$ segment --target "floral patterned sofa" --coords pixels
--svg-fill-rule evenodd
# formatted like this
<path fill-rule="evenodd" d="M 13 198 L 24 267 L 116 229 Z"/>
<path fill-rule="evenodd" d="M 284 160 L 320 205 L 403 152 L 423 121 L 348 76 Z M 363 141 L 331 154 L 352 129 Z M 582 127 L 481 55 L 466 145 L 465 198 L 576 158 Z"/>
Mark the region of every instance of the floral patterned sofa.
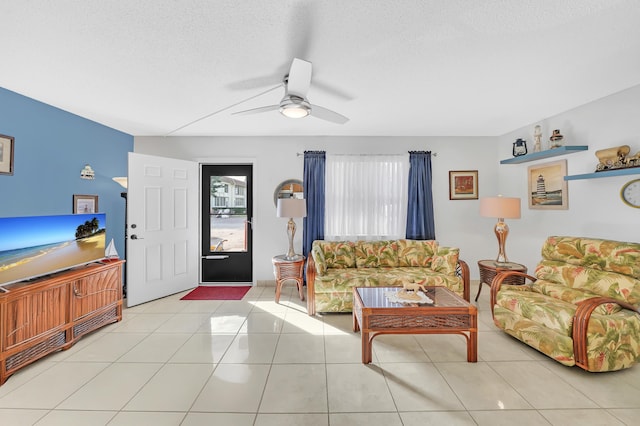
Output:
<path fill-rule="evenodd" d="M 542 259 L 535 269 L 535 277 L 512 271 L 498 273 L 491 284 L 491 305 L 495 324 L 506 332 L 566 366 L 576 365 L 590 372 L 612 371 L 630 367 L 640 360 L 640 244 L 587 238 L 553 236 L 546 239 L 542 248 Z M 521 286 L 503 285 L 502 281 L 512 275 L 525 275 L 527 284 Z"/>
<path fill-rule="evenodd" d="M 418 283 L 428 286 L 445 286 L 468 301 L 469 297 L 469 272 L 467 264 L 458 258 L 460 249 L 440 246 L 436 240 L 411 240 L 402 239 L 390 241 L 331 241 L 317 240 L 313 242 L 311 254 L 307 263 L 307 304 L 309 316 L 319 312 L 351 312 L 353 299 L 352 287 L 381 286 L 401 286 L 405 283 Z"/>

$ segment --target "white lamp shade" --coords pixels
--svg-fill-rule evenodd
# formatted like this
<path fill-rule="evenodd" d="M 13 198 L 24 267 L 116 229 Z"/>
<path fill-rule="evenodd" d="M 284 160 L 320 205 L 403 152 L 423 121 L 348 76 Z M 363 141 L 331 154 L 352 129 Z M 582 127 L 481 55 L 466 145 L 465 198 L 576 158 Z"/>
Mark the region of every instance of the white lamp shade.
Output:
<path fill-rule="evenodd" d="M 121 185 L 124 189 L 127 189 L 128 183 L 128 178 L 126 177 L 114 177 L 111 179 Z"/>
<path fill-rule="evenodd" d="M 283 199 L 278 199 L 277 204 L 277 217 L 294 218 L 299 218 L 306 217 L 306 199 L 285 198 Z"/>
<path fill-rule="evenodd" d="M 521 216 L 520 202 L 521 203 L 520 198 L 512 197 L 506 197 L 499 196 L 495 197 L 486 197 L 480 199 L 480 215 L 486 217 L 519 219 Z"/>

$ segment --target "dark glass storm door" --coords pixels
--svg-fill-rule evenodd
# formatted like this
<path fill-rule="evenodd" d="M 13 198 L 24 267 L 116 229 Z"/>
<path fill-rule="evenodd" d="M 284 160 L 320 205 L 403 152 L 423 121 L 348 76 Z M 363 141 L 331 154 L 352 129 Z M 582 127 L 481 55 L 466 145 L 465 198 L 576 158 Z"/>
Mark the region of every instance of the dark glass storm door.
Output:
<path fill-rule="evenodd" d="M 202 254 L 201 283 L 252 283 L 252 164 L 225 164 L 223 165 L 202 165 Z"/>

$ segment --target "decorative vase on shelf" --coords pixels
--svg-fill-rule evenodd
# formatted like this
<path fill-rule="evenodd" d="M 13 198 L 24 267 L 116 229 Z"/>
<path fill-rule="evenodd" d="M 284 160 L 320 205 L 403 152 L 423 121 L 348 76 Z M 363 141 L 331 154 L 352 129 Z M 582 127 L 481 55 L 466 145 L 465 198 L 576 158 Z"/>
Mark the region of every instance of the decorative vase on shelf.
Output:
<path fill-rule="evenodd" d="M 564 143 L 563 138 L 564 138 L 562 134 L 560 134 L 560 130 L 556 129 L 557 130 L 553 130 L 553 132 L 550 138 L 550 148 L 557 148 L 563 146 Z"/>
<path fill-rule="evenodd" d="M 527 153 L 526 141 L 520 138 L 518 138 L 513 144 L 513 148 L 512 153 L 514 157 L 519 156 L 526 155 Z"/>

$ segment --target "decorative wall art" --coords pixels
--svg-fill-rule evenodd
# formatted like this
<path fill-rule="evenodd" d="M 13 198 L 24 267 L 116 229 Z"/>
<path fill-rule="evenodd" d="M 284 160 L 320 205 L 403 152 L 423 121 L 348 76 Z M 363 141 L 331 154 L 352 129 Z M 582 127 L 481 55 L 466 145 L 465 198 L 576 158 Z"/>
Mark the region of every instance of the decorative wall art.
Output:
<path fill-rule="evenodd" d="M 90 213 L 98 213 L 98 195 L 85 195 L 73 194 L 73 214 Z"/>
<path fill-rule="evenodd" d="M 566 159 L 548 163 L 530 166 L 528 168 L 528 197 L 530 209 L 551 210 L 564 210 L 568 209 L 568 187 L 567 183 L 564 179 L 567 173 L 567 164 Z"/>
<path fill-rule="evenodd" d="M 449 171 L 449 196 L 450 200 L 469 200 L 478 199 L 478 170 L 465 170 L 463 171 Z"/>
<path fill-rule="evenodd" d="M 13 175 L 14 165 L 13 166 L 14 154 L 14 137 L 9 136 L 0 134 L 0 175 Z"/>

